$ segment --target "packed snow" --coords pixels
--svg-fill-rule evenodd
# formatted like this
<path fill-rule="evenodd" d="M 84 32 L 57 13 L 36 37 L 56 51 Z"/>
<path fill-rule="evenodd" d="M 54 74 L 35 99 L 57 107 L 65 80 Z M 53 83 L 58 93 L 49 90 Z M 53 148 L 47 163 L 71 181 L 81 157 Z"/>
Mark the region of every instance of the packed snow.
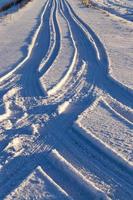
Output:
<path fill-rule="evenodd" d="M 18 200 L 25 199 L 38 199 L 45 200 L 43 199 L 50 200 L 55 200 L 62 199 L 67 200 L 71 200 L 73 199 L 69 197 L 67 193 L 63 191 L 63 189 L 58 186 L 43 170 L 39 165 L 32 173 L 31 173 L 17 189 L 11 193 L 11 195 L 6 197 L 5 199 L 9 200 L 10 199 L 14 200 L 14 199 Z"/>
<path fill-rule="evenodd" d="M 133 128 L 132 123 L 128 122 L 120 115 L 116 112 L 111 109 L 106 102 L 106 101 L 100 99 L 99 101 L 94 102 L 94 105 L 90 108 L 87 109 L 79 116 L 77 122 L 76 120 L 76 125 L 80 128 L 84 130 L 88 135 L 90 134 L 106 145 L 110 147 L 110 149 L 111 149 L 117 153 L 115 154 L 121 155 L 121 157 L 124 157 L 127 161 L 133 165 L 133 148 L 132 150 L 133 144 Z"/>
<path fill-rule="evenodd" d="M 115 15 L 125 18 L 125 19 L 133 21 L 133 4 L 132 0 L 91 0 L 92 2 L 100 8 L 105 10 Z"/>
<path fill-rule="evenodd" d="M 20 199 L 75 200 L 98 200 L 102 199 L 123 200 L 129 200 L 133 199 L 133 83 L 132 79 L 133 75 L 132 65 L 133 61 L 133 26 L 132 22 L 133 6 L 132 1 L 127 0 L 91 0 L 89 5 L 85 6 L 81 0 L 33 0 L 18 9 L 13 8 L 7 12 L 0 12 L 0 199 Z M 6 1 L 0 0 L 0 6 Z"/>
<path fill-rule="evenodd" d="M 109 57 L 109 64 L 108 69 L 110 74 L 117 80 L 124 85 L 125 85 L 129 88 L 133 89 L 133 84 L 132 80 L 133 74 L 132 66 L 133 60 L 132 54 L 133 34 L 133 29 L 132 22 L 125 21 L 120 18 L 115 17 L 114 15 L 112 16 L 109 15 L 102 10 L 99 10 L 92 7 L 83 7 L 80 0 L 75 1 L 71 0 L 70 2 L 76 13 L 85 23 L 89 25 L 92 29 L 99 37 L 103 43 L 107 51 L 107 53 Z M 122 2 L 124 1 L 119 1 Z"/>

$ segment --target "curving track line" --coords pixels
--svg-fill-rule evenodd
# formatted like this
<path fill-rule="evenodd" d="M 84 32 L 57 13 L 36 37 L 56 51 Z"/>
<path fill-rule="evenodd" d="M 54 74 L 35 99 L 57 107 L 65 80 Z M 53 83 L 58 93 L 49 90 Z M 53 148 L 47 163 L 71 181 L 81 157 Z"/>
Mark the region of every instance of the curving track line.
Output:
<path fill-rule="evenodd" d="M 97 76 L 95 79 L 95 81 L 98 87 L 105 91 L 105 92 L 110 94 L 112 97 L 126 105 L 132 108 L 133 108 L 133 105 L 132 100 L 133 96 L 132 91 L 131 91 L 122 85 L 111 77 L 109 75 L 108 69 L 109 63 L 107 54 L 102 44 L 98 38 L 92 30 L 75 14 L 68 2 L 64 1 L 63 1 L 66 6 L 66 9 L 64 5 L 64 12 L 69 13 L 67 14 L 70 18 L 71 23 L 73 19 L 77 24 L 87 37 L 91 46 L 91 43 L 93 43 L 91 55 L 89 55 L 89 49 L 88 51 L 89 63 L 92 62 L 93 66 L 92 71 L 96 70 L 97 70 L 98 67 L 98 73 L 95 72 L 95 76 Z M 94 57 L 94 65 L 93 62 L 92 57 Z M 91 38 L 88 37 L 88 33 L 91 37 Z M 95 66 L 96 64 L 97 62 L 97 66 Z M 85 38 L 84 41 L 86 41 Z"/>
<path fill-rule="evenodd" d="M 39 69 L 39 77 L 41 77 L 45 72 L 46 74 L 46 72 L 52 64 L 58 55 L 60 49 L 61 43 L 61 38 L 60 34 L 61 35 L 58 23 L 57 16 L 58 5 L 56 1 L 54 2 L 55 4 L 55 8 L 53 12 L 53 15 L 50 17 L 52 17 L 52 21 L 54 28 L 53 27 L 54 42 L 53 46 L 47 57 L 45 61 L 44 59 L 44 62 L 41 63 L 41 66 L 43 66 L 43 69 L 42 67 L 40 71 Z"/>

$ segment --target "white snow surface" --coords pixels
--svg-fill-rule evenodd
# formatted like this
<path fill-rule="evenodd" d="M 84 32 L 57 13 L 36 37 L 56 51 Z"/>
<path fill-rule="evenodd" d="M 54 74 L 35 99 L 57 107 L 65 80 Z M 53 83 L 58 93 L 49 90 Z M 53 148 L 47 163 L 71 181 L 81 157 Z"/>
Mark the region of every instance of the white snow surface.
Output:
<path fill-rule="evenodd" d="M 98 35 L 100 39 L 104 44 L 105 48 L 106 48 L 109 59 L 109 64 L 108 69 L 112 77 L 113 77 L 121 83 L 129 88 L 133 89 L 133 83 L 132 79 L 133 75 L 133 64 L 132 66 L 133 60 L 133 51 L 132 47 L 133 41 L 133 27 L 132 22 L 125 21 L 121 18 L 118 18 L 114 15 L 110 15 L 102 10 L 99 10 L 92 7 L 88 7 L 88 8 L 82 6 L 82 4 L 80 0 L 75 1 L 73 0 L 68 0 L 78 16 L 91 27 L 94 32 Z M 124 1 L 120 1 L 118 2 L 122 2 Z M 132 5 L 132 1 L 130 1 L 131 3 Z M 133 8 L 133 6 L 130 7 Z"/>
<path fill-rule="evenodd" d="M 61 44 L 60 46 L 59 53 L 54 62 L 47 71 L 41 78 L 41 82 L 43 86 L 44 85 L 46 90 L 48 91 L 48 94 L 55 93 L 56 90 L 62 86 L 62 84 L 58 86 L 58 82 L 64 78 L 64 76 L 67 72 L 71 65 L 71 63 L 74 58 L 74 51 L 72 38 L 71 33 L 69 30 L 70 29 L 67 23 L 62 16 L 61 14 L 59 18 L 59 16 L 57 16 L 57 20 L 59 21 L 59 30 L 61 34 L 61 38 L 57 40 L 61 40 Z M 62 27 L 64 28 L 61 28 Z"/>
<path fill-rule="evenodd" d="M 56 200 L 60 199 L 65 200 L 72 200 L 68 195 L 67 193 L 63 191 L 63 189 L 58 186 L 43 170 L 39 165 L 21 184 L 16 190 L 11 193 L 11 195 L 6 197 L 5 199 L 10 200 L 14 200 L 14 199 L 18 200 L 27 199 L 36 199 L 45 200 L 43 199 L 50 200 Z"/>
<path fill-rule="evenodd" d="M 118 114 L 112 110 L 104 100 L 99 100 L 98 102 L 94 102 L 94 106 L 85 110 L 78 118 L 76 122 L 77 125 L 87 132 L 87 134 L 91 134 L 103 143 L 108 146 L 119 155 L 128 161 L 132 166 L 133 164 L 133 148 L 132 150 L 133 144 L 133 128 L 132 123 L 128 122 Z"/>
<path fill-rule="evenodd" d="M 120 16 L 128 20 L 129 20 L 133 21 L 133 1 L 131 0 L 90 0 L 99 7 L 106 10 L 107 11 L 118 16 Z"/>
<path fill-rule="evenodd" d="M 8 71 L 12 69 L 26 56 L 27 52 L 28 45 L 30 44 L 32 38 L 36 28 L 38 26 L 40 14 L 46 0 L 40 1 L 42 0 L 38 0 L 38 1 L 29 2 L 26 6 L 21 9 L 16 13 L 9 14 L 6 16 L 2 16 L 0 20 L 0 76 L 4 74 Z"/>
<path fill-rule="evenodd" d="M 33 0 L 14 12 L 13 9 L 6 13 L 1 13 L 0 22 L 0 199 L 33 199 L 62 200 L 66 199 L 73 200 L 102 200 L 106 199 L 119 200 L 133 200 L 133 84 L 132 80 L 133 74 L 132 66 L 133 60 L 132 48 L 133 40 L 133 36 L 132 16 L 127 14 L 132 12 L 132 1 L 105 0 L 96 1 L 88 7 L 85 7 L 80 0 Z"/>

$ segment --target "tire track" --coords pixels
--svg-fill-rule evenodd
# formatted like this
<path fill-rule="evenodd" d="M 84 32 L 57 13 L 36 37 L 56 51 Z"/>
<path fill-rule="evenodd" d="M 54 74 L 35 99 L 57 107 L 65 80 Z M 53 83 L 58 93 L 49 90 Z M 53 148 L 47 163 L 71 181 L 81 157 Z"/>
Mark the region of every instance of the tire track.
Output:
<path fill-rule="evenodd" d="M 31 110 L 26 110 L 29 116 L 30 126 L 34 125 L 36 115 L 47 113 L 50 116 L 48 122 L 43 121 L 44 127 L 39 129 L 38 135 L 31 136 L 26 148 L 26 141 L 24 142 L 25 146 L 18 156 L 14 157 L 7 152 L 5 145 L 1 152 L 3 167 L 0 171 L 0 197 L 2 198 L 9 194 L 14 189 L 39 165 L 40 165 L 53 180 L 70 195 L 75 199 L 83 200 L 90 195 L 94 200 L 93 192 L 94 188 L 102 188 L 102 191 L 113 199 L 125 199 L 132 198 L 133 182 L 132 180 L 133 172 L 125 167 L 115 159 L 110 157 L 106 151 L 102 150 L 95 144 L 88 140 L 83 136 L 72 129 L 73 124 L 79 114 L 85 110 L 95 99 L 101 95 L 105 96 L 110 95 L 112 99 L 108 100 L 111 108 L 116 108 L 115 112 L 127 120 L 132 117 L 127 118 L 125 110 L 120 112 L 121 105 L 125 108 L 124 104 L 130 107 L 132 106 L 132 94 L 121 86 L 114 80 L 108 76 L 108 57 L 103 45 L 95 34 L 75 13 L 66 0 L 51 0 L 46 3 L 42 13 L 40 25 L 37 29 L 28 52 L 27 56 L 16 68 L 0 79 L 0 84 L 5 84 L 10 80 L 9 87 L 12 87 L 13 75 L 20 75 L 19 79 L 14 82 L 20 89 L 19 98 L 23 98 L 24 102 L 22 107 L 26 104 L 26 97 L 30 97 L 31 105 L 36 97 L 36 102 L 42 101 L 41 108 L 37 107 L 37 103 Z M 62 34 L 58 18 L 60 14 L 64 19 L 67 24 L 68 32 L 73 43 L 74 55 L 71 64 L 62 79 L 48 92 L 48 96 L 44 94 L 45 90 L 40 84 L 39 79 L 43 74 L 45 76 L 48 69 L 50 69 L 53 63 L 59 56 L 61 45 L 61 38 Z M 60 113 L 56 110 L 61 103 L 70 100 L 70 108 L 64 112 Z M 80 180 L 83 178 L 87 184 L 82 184 Z M 120 106 L 116 107 L 115 98 Z M 18 131 L 17 136 L 22 134 Z M 54 151 L 53 149 L 57 149 L 58 153 Z M 16 119 L 20 116 L 16 114 Z M 9 143 L 12 142 L 10 137 Z M 89 187 L 85 188 L 88 183 Z M 107 190 L 110 186 L 110 191 Z M 21 110 L 23 114 L 24 109 Z M 75 185 L 76 189 L 72 187 Z M 63 179 L 60 179 L 62 175 Z M 89 180 L 91 183 L 89 186 Z M 90 186 L 92 183 L 92 189 Z M 104 189 L 104 183 L 106 186 Z M 39 67 L 41 67 L 39 72 Z"/>
<path fill-rule="evenodd" d="M 104 47 L 98 38 L 92 30 L 75 14 L 68 2 L 63 0 L 65 7 L 64 5 L 64 10 L 66 5 L 67 10 L 65 11 L 68 12 L 71 17 L 71 21 L 72 20 L 76 21 L 79 26 L 83 31 L 85 34 L 86 35 L 90 34 L 92 42 L 91 41 L 90 44 L 93 43 L 94 50 L 95 54 L 91 54 L 96 56 L 95 57 L 95 61 L 94 64 L 97 62 L 98 73 L 95 73 L 96 77 L 97 76 L 95 80 L 98 87 L 102 89 L 106 94 L 106 92 L 108 93 L 114 98 L 124 104 L 132 108 L 133 108 L 133 105 L 132 100 L 133 96 L 132 91 L 122 85 L 117 81 L 113 79 L 113 78 L 109 76 L 109 70 L 108 72 L 109 63 L 107 54 Z M 91 56 L 90 57 L 88 52 L 89 60 L 91 63 Z M 89 37 L 88 40 L 90 40 Z M 94 70 L 94 68 L 91 69 Z"/>
<path fill-rule="evenodd" d="M 40 70 L 39 71 L 39 77 L 43 76 L 50 67 L 58 55 L 60 49 L 61 43 L 61 35 L 60 37 L 61 33 L 59 27 L 58 23 L 59 25 L 59 23 L 57 19 L 57 15 L 58 5 L 57 1 L 54 1 L 55 5 L 55 7 L 52 19 L 54 28 L 53 34 L 55 35 L 54 38 L 55 42 L 54 40 L 54 44 L 53 47 L 49 54 L 47 58 L 44 62 L 45 63 L 41 63 L 41 65 L 44 67 Z"/>

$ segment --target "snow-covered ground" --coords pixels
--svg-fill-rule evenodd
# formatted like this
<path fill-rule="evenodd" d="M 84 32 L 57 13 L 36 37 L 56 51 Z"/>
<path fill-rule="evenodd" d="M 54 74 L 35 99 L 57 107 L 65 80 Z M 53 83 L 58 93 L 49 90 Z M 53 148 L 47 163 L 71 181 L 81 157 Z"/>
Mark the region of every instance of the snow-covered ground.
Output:
<path fill-rule="evenodd" d="M 24 180 L 22 184 L 10 195 L 6 198 L 4 198 L 8 200 L 10 199 L 14 200 L 14 199 L 18 200 L 27 199 L 35 199 L 33 198 L 44 200 L 44 199 L 49 200 L 57 200 L 62 199 L 67 200 L 71 200 L 73 199 L 69 197 L 67 193 L 63 191 L 63 189 L 58 186 L 41 168 L 39 165 L 29 176 L 26 180 Z"/>
<path fill-rule="evenodd" d="M 34 1 L 32 3 L 30 2 L 21 10 L 20 8 L 17 13 L 13 13 L 1 18 L 0 21 L 0 76 L 15 67 L 25 56 L 27 52 L 27 48 L 32 38 L 36 28 L 38 25 L 40 19 L 40 15 L 45 2 L 45 0 L 42 1 L 40 0 L 38 2 Z"/>
<path fill-rule="evenodd" d="M 118 18 L 114 15 L 109 15 L 102 10 L 99 10 L 92 7 L 87 8 L 83 7 L 80 0 L 75 1 L 71 0 L 70 2 L 72 7 L 73 7 L 77 15 L 81 17 L 85 23 L 89 25 L 92 29 L 99 37 L 104 44 L 105 47 L 107 51 L 107 55 L 109 56 L 109 64 L 108 68 L 110 72 L 111 76 L 112 76 L 121 83 L 125 85 L 130 88 L 133 88 L 133 83 L 132 79 L 133 75 L 132 65 L 133 61 L 132 53 L 133 49 L 132 50 L 133 36 L 133 29 L 132 22 L 130 22 L 122 20 L 122 18 Z"/>
<path fill-rule="evenodd" d="M 92 2 L 100 8 L 105 10 L 113 14 L 124 18 L 128 20 L 133 21 L 133 1 L 131 0 L 91 0 L 91 2 Z"/>
<path fill-rule="evenodd" d="M 107 146 L 114 151 L 118 155 L 125 159 L 133 165 L 133 148 L 132 150 L 133 144 L 133 140 L 132 123 L 113 110 L 107 103 L 106 101 L 100 99 L 95 102 L 93 106 L 87 109 L 79 116 L 77 122 L 76 120 L 75 126 L 78 131 L 78 128 L 84 131 L 85 132 L 86 130 L 86 134 L 87 136 L 87 133 L 89 138 L 89 134 L 93 137 L 98 139 L 96 140 L 101 141 L 105 147 L 106 146 Z"/>
<path fill-rule="evenodd" d="M 125 200 L 129 200 L 133 199 L 133 100 L 132 64 L 133 58 L 132 49 L 133 39 L 132 35 L 133 31 L 131 18 L 125 17 L 125 9 L 132 12 L 132 2 L 118 1 L 94 1 L 99 6 L 84 7 L 80 0 L 33 0 L 17 11 L 9 13 L 0 17 L 0 199 L 35 199 L 39 200 L 44 199 L 50 200 L 54 199 L 63 200 L 67 199 L 72 200 L 98 200 L 102 199 Z"/>

